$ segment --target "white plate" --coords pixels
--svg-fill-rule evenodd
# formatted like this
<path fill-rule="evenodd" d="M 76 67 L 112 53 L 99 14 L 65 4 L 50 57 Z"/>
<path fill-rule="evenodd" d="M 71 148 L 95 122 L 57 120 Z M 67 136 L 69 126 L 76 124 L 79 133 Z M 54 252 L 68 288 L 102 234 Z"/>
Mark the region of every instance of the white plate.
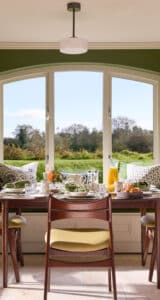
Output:
<path fill-rule="evenodd" d="M 24 193 L 25 189 L 24 191 L 24 188 L 6 188 L 1 191 L 4 193 Z"/>
<path fill-rule="evenodd" d="M 65 197 L 69 199 L 78 198 L 76 199 L 90 198 L 95 198 L 95 195 L 93 194 L 87 193 L 84 195 L 75 195 L 77 194 L 73 195 L 71 195 L 70 193 L 65 196 Z"/>
<path fill-rule="evenodd" d="M 152 191 L 143 191 L 143 195 L 146 196 L 152 196 Z"/>
<path fill-rule="evenodd" d="M 69 194 L 68 195 L 72 197 L 85 197 L 90 194 L 87 193 L 89 192 L 69 192 Z"/>

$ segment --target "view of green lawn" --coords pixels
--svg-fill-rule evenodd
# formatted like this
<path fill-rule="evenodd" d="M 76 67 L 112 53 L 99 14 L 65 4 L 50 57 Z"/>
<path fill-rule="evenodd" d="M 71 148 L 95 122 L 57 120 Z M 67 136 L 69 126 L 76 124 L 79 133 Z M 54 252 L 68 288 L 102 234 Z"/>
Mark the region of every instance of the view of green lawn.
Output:
<path fill-rule="evenodd" d="M 55 162 L 55 171 L 58 172 L 67 171 L 67 172 L 71 171 L 78 172 L 89 171 L 87 170 L 95 169 L 99 171 L 99 181 L 102 182 L 103 180 L 103 173 L 102 160 L 101 158 L 81 159 L 63 159 L 57 158 Z M 113 159 L 118 160 L 120 163 L 120 169 L 119 173 L 121 178 L 126 178 L 126 164 L 129 163 L 133 162 L 139 165 L 149 165 L 153 163 L 153 160 L 152 153 L 141 153 L 133 152 L 126 150 L 124 150 L 120 152 L 113 153 Z M 40 181 L 43 177 L 43 173 L 45 170 L 45 161 L 43 160 L 39 160 L 38 163 L 37 180 Z M 21 166 L 27 163 L 31 162 L 31 160 L 5 160 L 5 163 L 11 165 L 17 166 Z"/>
<path fill-rule="evenodd" d="M 54 172 L 84 172 L 95 169 L 99 172 L 99 182 L 103 182 L 103 141 L 103 130 L 90 129 L 82 124 L 73 124 L 61 130 L 56 132 L 54 136 L 55 149 L 54 158 Z M 119 162 L 119 179 L 126 179 L 126 163 L 135 163 L 139 165 L 149 165 L 153 163 L 153 131 L 151 130 L 144 129 L 136 125 L 134 120 L 129 119 L 126 117 L 118 117 L 112 119 L 113 130 L 112 131 L 112 158 Z M 17 125 L 14 131 L 14 137 L 10 138 L 4 138 L 4 156 L 5 160 L 8 164 L 19 165 L 19 166 L 31 161 L 39 161 L 37 176 L 38 181 L 42 179 L 45 168 L 45 133 L 32 127 L 31 125 L 24 124 L 22 125 Z"/>

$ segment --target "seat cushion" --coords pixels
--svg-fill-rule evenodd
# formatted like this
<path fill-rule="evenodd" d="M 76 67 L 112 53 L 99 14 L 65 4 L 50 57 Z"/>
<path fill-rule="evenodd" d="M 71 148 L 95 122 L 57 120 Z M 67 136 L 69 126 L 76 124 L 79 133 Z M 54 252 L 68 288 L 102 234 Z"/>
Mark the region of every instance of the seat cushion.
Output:
<path fill-rule="evenodd" d="M 26 218 L 20 215 L 14 215 L 10 217 L 9 218 L 8 222 L 9 224 L 8 228 L 20 228 L 24 225 L 28 223 L 27 222 Z M 2 224 L 2 219 L 0 216 L 0 229 Z"/>
<path fill-rule="evenodd" d="M 154 229 L 155 225 L 155 216 L 151 214 L 147 214 L 141 217 L 141 223 L 145 226 L 149 227 L 153 227 Z"/>
<path fill-rule="evenodd" d="M 52 229 L 51 232 L 50 246 L 53 248 L 66 251 L 74 251 L 78 252 L 95 251 L 100 250 L 106 248 L 108 248 L 110 243 L 110 236 L 109 231 L 105 230 L 99 230 L 95 229 L 95 230 L 86 229 L 68 230 L 56 229 Z M 45 242 L 46 240 L 46 235 L 45 237 Z"/>

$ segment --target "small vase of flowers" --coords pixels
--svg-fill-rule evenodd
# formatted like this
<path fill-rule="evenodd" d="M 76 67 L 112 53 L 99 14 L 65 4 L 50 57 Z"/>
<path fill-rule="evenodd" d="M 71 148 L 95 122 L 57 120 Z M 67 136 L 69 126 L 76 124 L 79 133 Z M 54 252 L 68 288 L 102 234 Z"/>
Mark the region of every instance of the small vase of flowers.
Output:
<path fill-rule="evenodd" d="M 58 183 L 62 182 L 62 177 L 60 173 L 55 173 L 54 170 L 47 173 L 47 180 L 51 183 Z"/>

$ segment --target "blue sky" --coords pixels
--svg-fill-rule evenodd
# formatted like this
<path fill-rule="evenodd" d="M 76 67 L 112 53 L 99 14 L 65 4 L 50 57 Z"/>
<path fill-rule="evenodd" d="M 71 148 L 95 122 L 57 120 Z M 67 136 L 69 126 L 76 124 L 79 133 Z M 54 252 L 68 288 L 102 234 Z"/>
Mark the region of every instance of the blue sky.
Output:
<path fill-rule="evenodd" d="M 55 127 L 61 129 L 74 123 L 86 125 L 90 129 L 94 128 L 101 129 L 102 127 L 102 108 L 103 86 L 103 76 L 101 72 L 55 72 Z M 27 80 L 23 80 L 11 83 L 5 84 L 4 89 L 4 136 L 13 136 L 13 133 L 17 125 L 24 124 L 29 124 L 41 131 L 45 131 L 45 78 L 41 77 Z M 152 129 L 153 110 L 152 106 L 153 96 L 153 89 L 152 85 L 123 79 L 113 78 L 112 81 L 112 117 L 122 116 L 126 116 L 130 119 L 134 119 L 139 126 L 148 129 Z"/>
<path fill-rule="evenodd" d="M 150 84 L 129 80 L 117 78 L 113 78 L 112 81 L 112 116 L 117 117 L 118 115 L 125 116 L 136 121 L 137 125 L 143 128 L 148 129 L 153 129 L 153 86 Z"/>
<path fill-rule="evenodd" d="M 4 89 L 4 136 L 13 136 L 13 132 L 17 125 L 27 124 L 31 124 L 35 128 L 37 128 L 44 132 L 45 124 L 45 78 L 33 78 L 35 79 L 17 81 L 12 83 L 5 84 Z"/>
<path fill-rule="evenodd" d="M 60 127 L 60 128 L 68 126 L 73 123 L 86 125 L 89 128 L 95 128 L 102 129 L 102 100 L 103 82 L 103 78 L 102 73 L 96 72 L 65 72 L 61 73 L 56 71 L 55 78 L 55 115 L 56 127 Z"/>

